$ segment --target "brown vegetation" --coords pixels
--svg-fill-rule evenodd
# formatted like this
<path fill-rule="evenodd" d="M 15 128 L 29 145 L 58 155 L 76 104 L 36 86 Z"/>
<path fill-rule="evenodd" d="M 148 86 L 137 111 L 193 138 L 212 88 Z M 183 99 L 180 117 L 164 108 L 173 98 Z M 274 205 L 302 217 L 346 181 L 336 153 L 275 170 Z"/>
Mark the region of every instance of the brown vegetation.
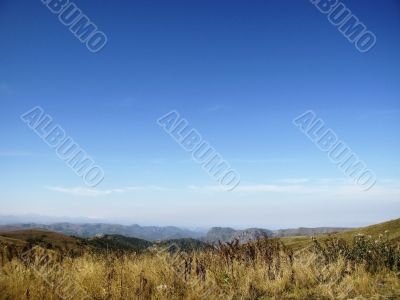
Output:
<path fill-rule="evenodd" d="M 376 298 L 391 297 L 395 299 L 400 297 L 400 250 L 399 245 L 390 241 L 386 235 L 381 235 L 374 238 L 364 235 L 357 235 L 352 242 L 332 237 L 323 241 L 314 239 L 313 246 L 295 252 L 278 239 L 264 239 L 243 245 L 235 241 L 199 251 L 186 252 L 154 247 L 142 253 L 122 253 L 118 251 L 100 254 L 86 253 L 77 257 L 73 257 L 36 246 L 23 253 L 19 248 L 4 250 L 0 278 L 0 299 L 134 299 L 138 300 L 145 299 L 321 299 Z"/>

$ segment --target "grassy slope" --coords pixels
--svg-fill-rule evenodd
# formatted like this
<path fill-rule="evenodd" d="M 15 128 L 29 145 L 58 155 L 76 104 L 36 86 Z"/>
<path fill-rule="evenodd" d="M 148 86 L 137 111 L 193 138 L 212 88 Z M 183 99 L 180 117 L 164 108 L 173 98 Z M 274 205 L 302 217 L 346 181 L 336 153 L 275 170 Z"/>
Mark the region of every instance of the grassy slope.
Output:
<path fill-rule="evenodd" d="M 80 253 L 86 250 L 105 251 L 123 250 L 126 251 L 142 251 L 154 245 L 166 248 L 173 246 L 178 249 L 183 250 L 204 249 L 207 245 L 200 241 L 193 239 L 180 239 L 168 240 L 156 243 L 137 238 L 127 237 L 120 235 L 105 235 L 101 237 L 87 238 L 83 238 L 68 236 L 58 233 L 40 229 L 23 230 L 0 232 L 0 246 L 11 245 L 20 249 L 28 245 L 35 246 L 37 245 L 46 249 L 50 249 L 59 250 L 63 252 L 71 252 Z"/>
<path fill-rule="evenodd" d="M 51 247 L 66 251 L 73 250 L 77 250 L 80 246 L 78 240 L 72 237 L 66 236 L 62 234 L 44 230 L 28 229 L 30 230 L 22 230 L 14 231 L 0 232 L 0 241 L 7 242 L 14 241 L 14 244 L 21 245 L 30 244 L 42 246 L 45 248 Z"/>
<path fill-rule="evenodd" d="M 400 241 L 400 219 L 396 219 L 390 221 L 369 226 L 344 231 L 339 233 L 331 234 L 324 234 L 316 236 L 316 238 L 321 239 L 331 236 L 345 239 L 347 241 L 351 241 L 356 234 L 362 234 L 374 236 L 378 236 L 379 234 L 383 234 L 387 232 L 389 239 L 395 241 Z M 309 246 L 311 243 L 311 237 L 300 236 L 298 237 L 286 237 L 281 239 L 285 244 L 294 248 L 295 249 L 300 249 Z"/>

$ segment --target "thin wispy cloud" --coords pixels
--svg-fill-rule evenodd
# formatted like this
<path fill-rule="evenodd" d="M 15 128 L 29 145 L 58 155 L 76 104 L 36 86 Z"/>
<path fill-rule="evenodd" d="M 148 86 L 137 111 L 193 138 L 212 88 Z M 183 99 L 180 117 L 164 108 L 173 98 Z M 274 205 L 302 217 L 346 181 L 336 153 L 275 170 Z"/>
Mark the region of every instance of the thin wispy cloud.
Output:
<path fill-rule="evenodd" d="M 76 187 L 69 187 L 49 186 L 45 186 L 46 189 L 53 191 L 76 196 L 87 197 L 97 197 L 111 195 L 121 194 L 130 192 L 135 191 L 170 191 L 174 189 L 153 185 L 149 185 L 147 186 L 128 186 L 120 188 L 106 189 L 91 188 L 78 186 Z"/>
<path fill-rule="evenodd" d="M 330 179 L 326 178 L 318 179 L 312 179 L 301 178 L 297 179 L 288 179 L 280 180 L 281 183 L 277 183 L 278 180 L 271 184 L 254 184 L 240 185 L 234 190 L 229 193 L 238 194 L 275 193 L 293 195 L 312 195 L 316 196 L 321 195 L 335 195 L 343 197 L 348 196 L 349 198 L 358 196 L 373 197 L 385 197 L 398 198 L 400 201 L 400 182 L 396 181 L 387 181 L 391 183 L 389 184 L 382 182 L 376 185 L 374 189 L 367 192 L 364 192 L 350 180 L 334 178 Z M 224 188 L 218 185 L 209 185 L 203 186 L 189 185 L 188 189 L 200 192 L 227 192 Z"/>
<path fill-rule="evenodd" d="M 26 157 L 31 156 L 34 154 L 27 152 L 0 152 L 0 157 Z"/>
<path fill-rule="evenodd" d="M 68 188 L 60 187 L 54 187 L 46 186 L 45 188 L 49 190 L 66 194 L 74 195 L 75 196 L 92 197 L 96 197 L 114 194 L 116 193 L 120 193 L 124 192 L 120 189 L 96 189 L 84 187 L 72 187 Z"/>
<path fill-rule="evenodd" d="M 308 182 L 311 180 L 308 178 L 287 178 L 285 179 L 275 180 L 275 182 L 280 183 L 284 183 L 295 184 Z"/>
<path fill-rule="evenodd" d="M 262 192 L 283 193 L 292 193 L 311 192 L 316 190 L 302 185 L 294 185 L 262 184 L 252 184 L 250 185 L 241 185 L 237 187 L 229 193 L 258 193 Z M 217 192 L 226 192 L 226 189 L 224 187 L 217 185 L 199 186 L 191 185 L 187 187 L 192 190 L 200 191 Z"/>
<path fill-rule="evenodd" d="M 140 165 L 159 165 L 168 164 L 179 163 L 182 161 L 170 161 L 164 158 L 157 158 L 142 160 L 137 160 L 126 158 L 120 157 L 122 158 L 113 158 L 105 160 L 104 161 L 115 163 L 129 164 Z M 187 160 L 190 161 L 192 160 Z"/>
<path fill-rule="evenodd" d="M 329 185 L 340 184 L 344 184 L 349 185 L 347 184 L 352 184 L 352 179 L 342 177 L 344 178 L 290 178 L 278 179 L 273 181 L 274 183 L 285 184 L 299 184 L 318 185 Z"/>
<path fill-rule="evenodd" d="M 255 184 L 253 185 L 244 185 L 237 188 L 238 193 L 239 192 L 251 192 L 249 193 L 258 192 L 264 192 L 285 193 L 307 193 L 314 192 L 315 188 L 297 184 L 284 185 L 284 184 L 280 185 L 272 184 Z"/>
<path fill-rule="evenodd" d="M 271 163 L 281 163 L 294 162 L 297 160 L 290 158 L 279 158 L 261 159 L 236 159 L 232 158 L 234 159 L 229 159 L 229 161 L 240 163 L 254 164 Z"/>
<path fill-rule="evenodd" d="M 143 190 L 160 191 L 171 191 L 176 190 L 176 189 L 168 187 L 153 185 L 148 185 L 144 186 L 130 186 L 122 188 L 123 191 L 132 191 Z"/>

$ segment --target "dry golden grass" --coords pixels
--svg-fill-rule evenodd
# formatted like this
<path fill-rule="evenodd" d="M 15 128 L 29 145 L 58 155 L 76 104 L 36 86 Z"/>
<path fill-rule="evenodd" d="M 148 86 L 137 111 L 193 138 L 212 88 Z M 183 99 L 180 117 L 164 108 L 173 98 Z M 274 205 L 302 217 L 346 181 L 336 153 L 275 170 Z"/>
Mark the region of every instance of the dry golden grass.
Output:
<path fill-rule="evenodd" d="M 353 244 L 349 244 L 344 241 L 332 240 L 323 244 L 316 242 L 313 248 L 294 253 L 278 240 L 264 240 L 244 245 L 236 243 L 222 244 L 215 248 L 198 252 L 187 253 L 181 252 L 171 253 L 165 250 L 157 249 L 140 254 L 129 253 L 85 254 L 76 258 L 61 256 L 53 251 L 45 250 L 37 247 L 3 264 L 0 275 L 0 299 L 7 299 L 145 299 L 350 299 L 367 299 L 400 298 L 400 252 L 398 247 L 390 243 L 384 237 L 374 240 L 359 235 Z"/>
<path fill-rule="evenodd" d="M 328 236 L 335 237 L 343 239 L 347 241 L 351 241 L 356 234 L 362 234 L 374 236 L 378 236 L 380 234 L 385 233 L 390 240 L 395 241 L 400 241 L 400 218 L 397 219 L 381 223 L 365 227 L 351 229 L 337 233 L 327 234 L 322 234 L 315 237 L 320 240 L 324 240 Z M 289 237 L 285 237 L 280 239 L 286 244 L 294 249 L 300 249 L 308 246 L 312 244 L 310 237 L 306 236 L 293 236 Z"/>

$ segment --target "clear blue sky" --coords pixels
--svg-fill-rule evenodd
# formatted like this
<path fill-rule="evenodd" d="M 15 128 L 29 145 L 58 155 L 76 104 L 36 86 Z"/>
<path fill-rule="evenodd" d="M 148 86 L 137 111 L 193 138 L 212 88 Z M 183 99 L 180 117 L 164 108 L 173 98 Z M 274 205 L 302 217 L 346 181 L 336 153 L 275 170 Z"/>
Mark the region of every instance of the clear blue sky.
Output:
<path fill-rule="evenodd" d="M 334 225 L 350 226 L 371 223 L 398 217 L 400 212 L 400 5 L 398 1 L 348 0 L 344 2 L 352 11 L 377 37 L 377 45 L 369 53 L 359 53 L 309 1 L 207 1 L 74 1 L 78 6 L 108 37 L 108 45 L 97 54 L 90 53 L 40 1 L 0 0 L 0 214 L 39 214 L 57 216 L 80 216 L 155 225 L 211 226 L 215 225 L 280 227 Z M 173 109 L 179 111 L 241 175 L 241 189 L 230 193 L 213 189 L 216 184 L 156 123 L 156 119 Z M 88 191 L 81 179 L 59 159 L 54 152 L 19 119 L 21 114 L 36 105 L 43 107 L 105 170 L 105 178 L 95 191 Z M 348 183 L 348 178 L 311 142 L 292 123 L 292 119 L 309 108 L 313 110 L 377 173 L 378 183 L 372 191 L 364 192 Z M 275 187 L 273 191 L 261 187 Z"/>

